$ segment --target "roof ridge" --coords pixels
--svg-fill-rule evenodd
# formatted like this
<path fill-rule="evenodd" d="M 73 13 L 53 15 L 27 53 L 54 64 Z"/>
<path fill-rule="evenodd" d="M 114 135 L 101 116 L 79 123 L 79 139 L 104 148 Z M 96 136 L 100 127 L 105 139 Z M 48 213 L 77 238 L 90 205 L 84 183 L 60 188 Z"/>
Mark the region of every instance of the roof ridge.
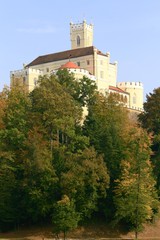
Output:
<path fill-rule="evenodd" d="M 89 55 L 93 54 L 95 47 L 93 46 L 89 46 L 89 47 L 73 49 L 49 54 L 39 56 L 27 65 L 26 67 L 28 67 L 45 63 L 57 61 L 65 59 L 74 58 L 81 56 Z"/>

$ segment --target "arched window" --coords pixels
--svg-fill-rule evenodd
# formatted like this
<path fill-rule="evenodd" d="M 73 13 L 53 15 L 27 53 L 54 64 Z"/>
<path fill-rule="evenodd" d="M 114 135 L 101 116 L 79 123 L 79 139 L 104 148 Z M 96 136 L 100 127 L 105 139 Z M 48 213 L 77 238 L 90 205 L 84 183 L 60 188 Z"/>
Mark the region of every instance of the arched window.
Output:
<path fill-rule="evenodd" d="M 80 46 L 80 36 L 78 34 L 77 39 L 77 46 Z"/>

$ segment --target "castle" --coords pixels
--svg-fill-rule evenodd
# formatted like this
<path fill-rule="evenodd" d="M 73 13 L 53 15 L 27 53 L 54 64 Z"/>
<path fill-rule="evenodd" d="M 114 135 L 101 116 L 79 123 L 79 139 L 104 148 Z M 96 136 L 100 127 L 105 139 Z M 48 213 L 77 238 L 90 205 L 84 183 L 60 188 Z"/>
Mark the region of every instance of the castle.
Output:
<path fill-rule="evenodd" d="M 11 87 L 16 86 L 14 85 L 24 86 L 27 90 L 29 92 L 33 90 L 37 84 L 38 79 L 40 75 L 49 75 L 53 74 L 59 69 L 67 68 L 69 72 L 74 73 L 75 79 L 79 79 L 85 76 L 95 81 L 97 85 L 98 91 L 104 94 L 106 93 L 119 94 L 128 109 L 138 112 L 143 111 L 143 86 L 141 82 L 117 82 L 117 62 L 111 63 L 110 60 L 110 52 L 103 53 L 95 47 L 93 45 L 93 24 L 87 24 L 85 20 L 81 23 L 75 24 L 71 22 L 70 25 L 70 30 L 71 50 L 40 56 L 35 59 L 27 65 L 26 64 L 22 70 L 12 71 L 10 73 L 10 83 Z"/>

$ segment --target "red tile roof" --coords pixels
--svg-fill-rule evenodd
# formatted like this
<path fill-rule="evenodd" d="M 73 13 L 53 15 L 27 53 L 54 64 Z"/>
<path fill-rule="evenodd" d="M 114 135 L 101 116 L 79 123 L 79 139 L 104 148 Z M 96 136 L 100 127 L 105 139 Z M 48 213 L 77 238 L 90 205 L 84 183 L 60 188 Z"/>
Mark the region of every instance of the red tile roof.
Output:
<path fill-rule="evenodd" d="M 128 93 L 121 89 L 117 87 L 111 86 L 109 86 L 109 90 L 115 91 L 121 93 L 128 94 Z"/>
<path fill-rule="evenodd" d="M 66 69 L 64 68 L 71 69 L 78 69 L 76 68 L 80 69 L 80 67 L 74 63 L 70 61 L 60 67 L 60 69 Z"/>

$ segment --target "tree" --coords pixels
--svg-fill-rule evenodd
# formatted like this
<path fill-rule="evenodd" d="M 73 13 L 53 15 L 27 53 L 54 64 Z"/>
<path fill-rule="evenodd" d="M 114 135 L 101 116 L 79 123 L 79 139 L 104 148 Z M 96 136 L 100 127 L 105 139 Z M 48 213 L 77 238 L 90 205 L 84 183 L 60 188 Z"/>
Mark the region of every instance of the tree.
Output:
<path fill-rule="evenodd" d="M 97 155 L 97 154 L 93 148 L 86 148 L 83 152 L 71 154 L 64 152 L 64 169 L 61 174 L 60 178 L 61 180 L 60 184 L 62 193 L 68 195 L 72 199 L 74 199 L 75 203 L 76 209 L 81 215 L 81 220 L 88 218 L 90 218 L 93 212 L 98 210 L 98 205 L 100 200 L 106 198 L 106 191 L 109 186 L 109 178 L 106 166 L 103 160 L 102 156 Z"/>
<path fill-rule="evenodd" d="M 23 165 L 22 152 L 25 151 L 25 140 L 26 142 L 29 127 L 28 122 L 29 115 L 28 114 L 30 107 L 30 102 L 28 96 L 22 89 L 14 88 L 10 91 L 6 88 L 2 93 L 1 103 L 3 100 L 5 108 L 3 110 L 1 117 L 2 127 L 0 130 L 0 164 L 1 180 L 0 178 L 1 189 L 2 205 L 5 200 L 5 205 L 1 206 L 3 210 L 2 216 L 5 215 L 7 216 L 10 215 L 9 219 L 10 223 L 17 225 L 19 224 L 20 219 L 22 219 L 24 215 L 23 214 L 24 209 L 21 204 L 21 200 L 23 195 L 23 176 L 24 170 Z M 7 182 L 8 178 L 10 178 L 10 183 Z M 16 203 L 19 202 L 19 205 Z M 6 174 L 6 176 L 3 175 Z M 5 216 L 4 219 L 5 222 Z"/>
<path fill-rule="evenodd" d="M 82 110 L 78 104 L 74 100 L 70 94 L 64 90 L 62 86 L 57 82 L 56 76 L 46 77 L 47 76 L 40 78 L 39 86 L 30 95 L 32 103 L 32 110 L 34 115 L 37 115 L 36 122 L 37 125 L 41 125 L 46 131 L 46 137 L 50 140 L 51 148 L 52 150 L 53 146 L 53 142 L 58 144 L 62 143 L 63 144 L 67 144 L 68 140 L 75 130 L 75 126 L 79 124 L 81 120 L 82 114 Z"/>
<path fill-rule="evenodd" d="M 123 108 L 123 106 L 117 103 L 117 99 L 112 96 L 108 96 L 106 97 L 101 95 L 97 95 L 96 100 L 93 104 L 89 106 L 89 113 L 84 124 L 84 133 L 90 138 L 90 142 L 95 148 L 99 153 L 104 154 L 104 158 L 110 173 L 111 180 L 117 178 L 119 169 L 120 160 L 123 159 L 123 152 L 125 144 L 125 137 L 127 134 L 129 126 L 129 122 L 127 110 Z"/>
<path fill-rule="evenodd" d="M 6 97 L 7 97 L 5 92 L 4 89 L 2 93 L 0 93 L 0 128 L 1 130 L 4 126 L 3 118 L 5 113 L 5 109 L 7 104 Z M 7 89 L 6 90 L 7 92 Z"/>
<path fill-rule="evenodd" d="M 97 90 L 96 83 L 92 80 L 84 76 L 83 77 L 83 78 L 78 80 L 78 85 L 77 90 L 75 95 L 75 99 L 83 106 L 87 106 L 94 102 L 95 98 L 96 90 Z"/>
<path fill-rule="evenodd" d="M 5 202 L 0 210 L 1 216 L 8 216 L 9 221 L 13 224 L 19 225 L 20 222 L 34 221 L 38 221 L 49 213 L 52 207 L 54 200 L 54 188 L 56 180 L 55 172 L 52 165 L 52 160 L 50 151 L 50 147 L 46 138 L 45 130 L 40 124 L 34 125 L 37 123 L 35 120 L 38 114 L 32 111 L 29 96 L 21 89 L 15 88 L 10 91 L 5 91 L 3 94 L 3 98 L 5 109 L 3 112 L 1 120 L 2 120 L 3 126 L 0 130 L 0 171 L 2 178 L 0 178 L 1 199 L 2 203 Z M 6 183 L 9 176 L 12 180 L 10 184 Z M 12 213 L 15 217 L 11 217 Z M 4 217 L 3 221 L 6 221 Z"/>
<path fill-rule="evenodd" d="M 64 90 L 68 92 L 81 106 L 87 106 L 93 102 L 97 88 L 96 83 L 92 80 L 84 76 L 83 77 L 83 78 L 76 80 L 71 72 L 70 74 L 67 69 L 62 69 L 64 70 L 59 70 L 57 73 L 57 81 L 63 86 Z"/>
<path fill-rule="evenodd" d="M 153 93 L 149 93 L 146 97 L 146 101 L 144 104 L 144 112 L 139 115 L 140 122 L 141 122 L 143 127 L 147 129 L 149 132 L 153 132 L 155 135 L 160 134 L 160 113 L 159 109 L 160 97 L 160 88 L 157 88 L 153 90 Z"/>
<path fill-rule="evenodd" d="M 139 230 L 141 232 L 144 222 L 151 221 L 155 214 L 158 210 L 158 204 L 159 206 L 157 195 L 155 189 L 155 182 L 152 175 L 152 168 L 150 160 L 149 162 L 150 154 L 150 145 L 149 140 L 146 134 L 143 130 L 139 129 L 135 129 L 130 133 L 130 137 L 128 140 L 128 146 L 126 149 L 126 155 L 125 159 L 121 163 L 121 175 L 120 179 L 116 180 L 117 186 L 116 185 L 115 195 L 114 199 L 116 207 L 115 221 L 118 222 L 122 220 L 127 222 L 135 231 L 135 238 L 137 239 Z"/>
<path fill-rule="evenodd" d="M 157 88 L 153 90 L 153 93 L 149 93 L 146 98 L 146 102 L 144 104 L 144 112 L 139 115 L 139 120 L 142 125 L 142 127 L 146 129 L 152 136 L 152 144 L 151 148 L 153 152 L 151 159 L 153 164 L 155 177 L 156 177 L 158 193 L 160 194 L 160 174 L 159 170 L 160 164 L 159 157 L 160 159 L 160 113 L 159 109 L 160 97 L 160 88 Z"/>
<path fill-rule="evenodd" d="M 23 145 L 26 138 L 29 127 L 28 124 L 29 115 L 28 114 L 30 107 L 30 102 L 28 96 L 23 90 L 18 88 L 15 88 L 10 91 L 9 90 L 5 91 L 2 93 L 3 97 L 3 101 L 5 98 L 5 113 L 4 113 L 2 118 L 4 127 L 2 128 L 0 132 L 0 136 L 3 140 L 4 145 L 2 146 L 8 151 L 10 151 L 8 150 L 14 151 L 18 154 L 20 149 L 23 148 Z M 5 144 L 6 144 L 6 148 L 5 148 Z"/>
<path fill-rule="evenodd" d="M 23 160 L 24 158 L 23 165 L 24 169 L 23 180 L 23 185 L 24 197 L 23 201 L 25 205 L 25 210 L 26 218 L 33 222 L 37 222 L 46 218 L 49 216 L 52 209 L 53 204 L 56 200 L 55 192 L 57 181 L 58 180 L 56 176 L 55 170 L 52 164 L 52 157 L 50 153 L 50 147 L 48 146 L 48 142 L 45 138 L 42 131 L 38 128 L 34 128 L 29 131 L 27 140 L 26 141 L 26 149 L 23 155 Z"/>
<path fill-rule="evenodd" d="M 13 224 L 16 223 L 17 209 L 16 210 L 15 195 L 15 191 L 17 186 L 17 182 L 15 176 L 15 170 L 13 156 L 12 156 L 8 153 L 2 153 L 1 151 L 0 158 L 0 205 L 0 231 L 7 230 L 11 227 L 13 227 Z"/>
<path fill-rule="evenodd" d="M 114 193 L 115 179 L 119 178 L 120 174 L 120 164 L 124 157 L 124 152 L 126 144 L 126 137 L 128 133 L 129 125 L 129 121 L 127 112 L 125 108 L 117 102 L 117 98 L 113 96 L 105 96 L 97 94 L 97 96 L 93 104 L 89 105 L 89 113 L 84 124 L 84 134 L 90 138 L 90 143 L 95 149 L 99 154 L 103 154 L 110 178 L 110 186 L 107 192 L 107 201 L 105 200 L 102 208 L 109 222 L 114 215 L 114 210 L 113 197 Z"/>
<path fill-rule="evenodd" d="M 64 240 L 66 239 L 66 233 L 71 230 L 77 227 L 79 220 L 79 214 L 76 212 L 74 203 L 72 200 L 71 201 L 67 195 L 64 195 L 61 200 L 59 200 L 55 206 L 55 210 L 53 216 L 52 221 L 54 225 L 54 230 L 52 231 L 58 235 L 61 232 L 63 232 L 64 236 Z"/>

